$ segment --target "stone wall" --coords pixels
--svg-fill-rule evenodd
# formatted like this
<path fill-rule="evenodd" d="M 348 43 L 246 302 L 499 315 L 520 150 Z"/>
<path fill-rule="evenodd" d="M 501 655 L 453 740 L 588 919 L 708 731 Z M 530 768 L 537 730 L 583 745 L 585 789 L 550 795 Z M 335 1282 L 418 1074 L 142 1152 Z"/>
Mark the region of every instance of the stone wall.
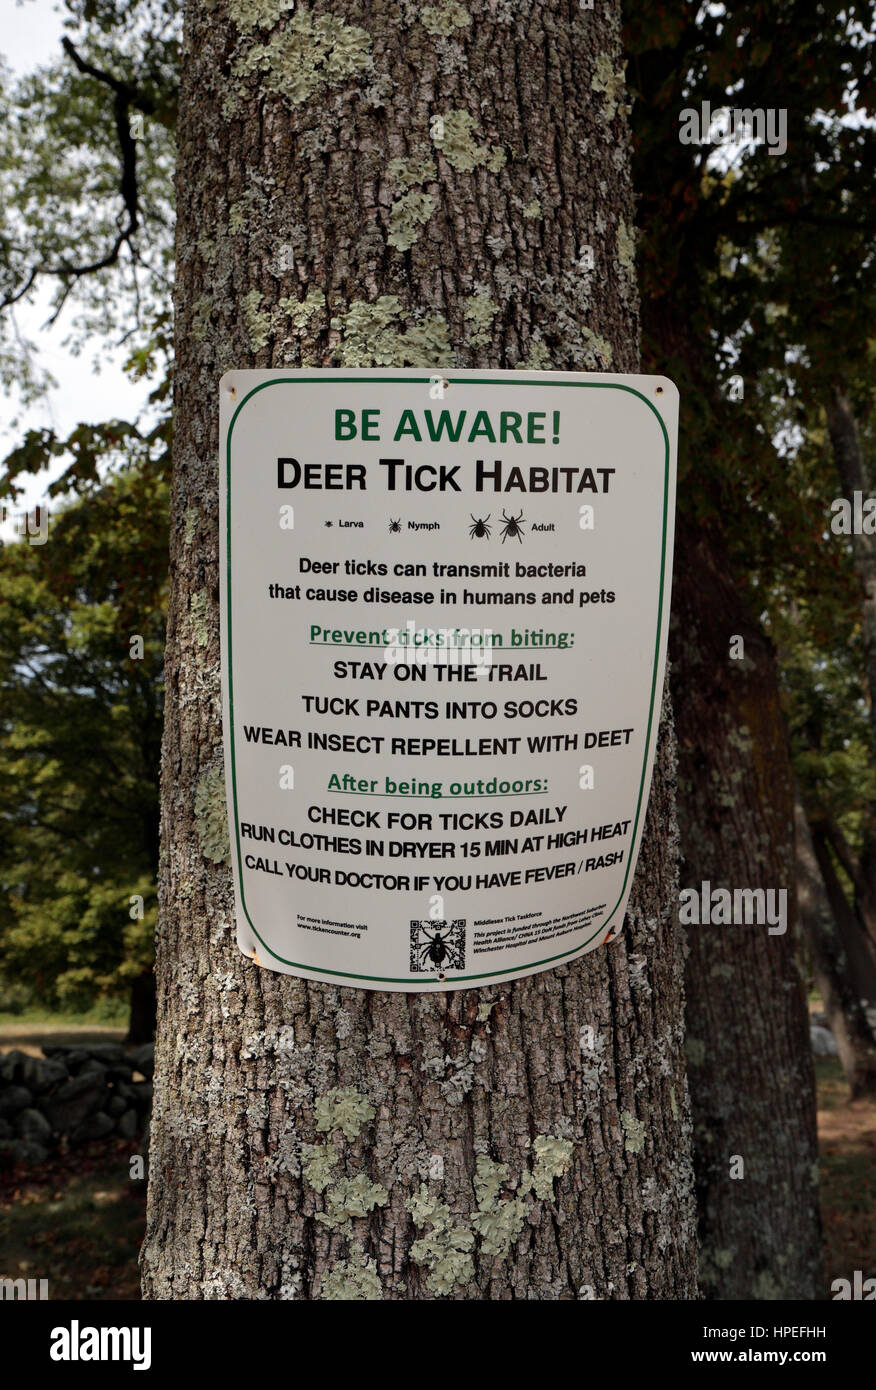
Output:
<path fill-rule="evenodd" d="M 18 1163 L 37 1164 L 46 1161 L 59 1147 L 117 1136 L 130 1139 L 146 1131 L 152 1099 L 153 1044 L 128 1049 L 117 1043 L 44 1046 L 44 1057 L 34 1057 L 15 1050 L 0 1055 L 0 1167 Z"/>

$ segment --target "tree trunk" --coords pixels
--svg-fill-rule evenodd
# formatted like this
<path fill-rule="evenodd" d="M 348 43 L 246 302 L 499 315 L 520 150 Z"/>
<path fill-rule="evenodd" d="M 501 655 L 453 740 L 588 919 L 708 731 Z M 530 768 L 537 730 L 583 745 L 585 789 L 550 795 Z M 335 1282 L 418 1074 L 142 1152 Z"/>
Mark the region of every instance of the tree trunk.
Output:
<path fill-rule="evenodd" d="M 674 912 L 676 897 L 672 727 L 666 707 L 645 834 L 625 934 L 614 944 L 568 965 L 509 984 L 442 994 L 385 994 L 313 983 L 255 968 L 235 947 L 229 869 L 205 858 L 194 793 L 203 805 L 221 764 L 218 613 L 217 401 L 219 374 L 230 368 L 276 365 L 529 365 L 637 369 L 637 306 L 631 267 L 632 211 L 616 0 L 582 11 L 575 0 L 516 7 L 491 3 L 345 7 L 304 9 L 266 0 L 261 33 L 245 4 L 188 0 L 179 137 L 176 432 L 163 786 L 163 865 L 158 950 L 159 1019 L 147 1237 L 141 1257 L 146 1298 L 639 1299 L 695 1296 L 695 1230 L 682 1041 L 682 967 Z M 583 246 L 595 250 L 595 273 L 580 267 Z"/>
<path fill-rule="evenodd" d="M 851 504 L 856 491 L 869 496 L 871 487 L 856 420 L 851 402 L 842 389 L 837 388 L 827 407 L 826 417 L 835 463 L 844 495 Z M 873 743 L 876 750 L 876 536 L 863 533 L 852 535 L 852 549 L 854 566 L 862 587 L 862 622 L 866 680 L 870 698 L 870 714 Z"/>
<path fill-rule="evenodd" d="M 801 923 L 810 945 L 816 980 L 853 1099 L 876 1095 L 876 1043 L 835 922 L 802 804 L 798 795 L 795 800 L 798 898 Z M 857 930 L 857 924 L 843 897 L 842 906 Z"/>
<path fill-rule="evenodd" d="M 865 1006 L 876 1006 L 876 965 L 873 942 L 861 919 L 858 899 L 854 907 L 850 905 L 831 852 L 831 841 L 821 820 L 814 820 L 809 824 L 813 851 L 825 888 L 840 946 L 846 958 L 851 982 L 855 993 Z"/>
<path fill-rule="evenodd" d="M 871 471 L 864 453 L 852 401 L 841 386 L 837 386 L 827 405 L 826 416 L 834 459 L 844 497 L 853 504 L 855 491 L 868 498 L 872 493 Z M 854 531 L 851 538 L 853 565 L 861 586 L 861 619 L 865 677 L 869 701 L 872 758 L 876 759 L 876 535 Z M 862 846 L 859 859 L 855 861 L 854 892 L 856 913 L 872 941 L 876 943 L 876 807 L 871 807 L 861 827 Z"/>
<path fill-rule="evenodd" d="M 719 1299 L 770 1298 L 814 1299 L 822 1289 L 813 1072 L 803 980 L 795 954 L 797 937 L 791 771 L 772 649 L 740 603 L 716 536 L 679 527 L 673 605 L 672 674 L 679 746 L 679 819 L 682 853 L 682 887 L 787 889 L 788 923 L 786 934 L 769 935 L 767 925 L 692 925 L 687 928 L 689 951 L 686 970 L 688 1048 L 700 1230 L 700 1279 L 705 1296 Z M 744 660 L 731 658 L 731 638 L 744 640 Z"/>

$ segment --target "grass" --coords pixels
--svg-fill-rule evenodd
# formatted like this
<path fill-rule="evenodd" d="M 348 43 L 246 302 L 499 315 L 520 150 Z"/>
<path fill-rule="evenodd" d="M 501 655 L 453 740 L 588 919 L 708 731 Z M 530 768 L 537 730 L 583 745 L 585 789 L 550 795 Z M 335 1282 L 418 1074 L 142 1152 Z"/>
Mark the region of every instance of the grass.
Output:
<path fill-rule="evenodd" d="M 19 1010 L 0 1010 L 0 1043 L 8 1035 L 39 1030 L 49 1033 L 72 1031 L 83 1028 L 127 1028 L 129 1009 L 123 1001 L 105 1001 L 85 1012 L 78 1011 L 60 1011 L 48 1008 L 30 1007 Z"/>
<path fill-rule="evenodd" d="M 126 1007 L 117 1005 L 116 1001 L 107 1001 L 85 1013 L 59 1013 L 48 1009 L 32 1008 L 0 1012 L 0 1051 L 15 1049 L 37 1056 L 42 1055 L 42 1044 L 69 1044 L 95 1042 L 122 1042 L 127 1032 L 128 1014 Z"/>

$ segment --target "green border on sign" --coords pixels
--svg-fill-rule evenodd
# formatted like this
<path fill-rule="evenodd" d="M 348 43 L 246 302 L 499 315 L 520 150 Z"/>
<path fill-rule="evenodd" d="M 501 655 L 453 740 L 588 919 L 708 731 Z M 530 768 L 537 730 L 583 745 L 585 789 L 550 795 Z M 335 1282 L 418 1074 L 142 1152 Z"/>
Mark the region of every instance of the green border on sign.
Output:
<path fill-rule="evenodd" d="M 232 794 L 234 809 L 234 824 L 241 902 L 248 923 L 257 939 L 276 960 L 297 969 L 354 980 L 369 980 L 375 983 L 422 985 L 425 981 L 415 976 L 395 977 L 370 976 L 359 972 L 346 972 L 289 960 L 275 953 L 254 926 L 245 901 L 237 799 L 233 683 L 231 575 L 231 446 L 234 427 L 244 407 L 255 395 L 271 386 L 337 383 L 359 384 L 370 383 L 393 384 L 400 382 L 429 385 L 433 377 L 390 376 L 349 377 L 332 374 L 316 376 L 279 377 L 256 386 L 240 401 L 229 424 L 226 445 L 226 570 L 227 644 Z M 665 577 L 670 454 L 670 441 L 663 418 L 646 396 L 633 387 L 611 382 L 539 381 L 524 378 L 511 380 L 489 380 L 452 375 L 442 368 L 443 378 L 450 383 L 478 385 L 550 386 L 577 389 L 610 389 L 624 391 L 642 400 L 658 421 L 664 438 L 664 488 L 659 601 L 647 732 L 637 806 L 631 845 L 635 845 L 642 807 L 642 799 L 653 726 L 657 668 L 662 626 Z M 530 971 L 581 953 L 599 933 L 606 929 L 625 894 L 633 862 L 629 859 L 619 898 L 598 929 L 583 943 L 566 951 L 523 966 L 521 970 Z M 449 985 L 514 973 L 506 969 L 470 975 L 448 976 L 440 983 Z"/>

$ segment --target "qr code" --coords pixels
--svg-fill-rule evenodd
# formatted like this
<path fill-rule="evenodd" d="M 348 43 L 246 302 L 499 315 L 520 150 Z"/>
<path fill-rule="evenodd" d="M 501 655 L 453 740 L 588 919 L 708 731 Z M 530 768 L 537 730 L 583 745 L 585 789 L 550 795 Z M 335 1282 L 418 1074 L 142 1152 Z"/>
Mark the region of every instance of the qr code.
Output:
<path fill-rule="evenodd" d="M 448 969 L 459 970 L 465 968 L 465 918 L 451 921 L 443 920 L 410 921 L 410 972 L 415 973 L 445 973 Z"/>

